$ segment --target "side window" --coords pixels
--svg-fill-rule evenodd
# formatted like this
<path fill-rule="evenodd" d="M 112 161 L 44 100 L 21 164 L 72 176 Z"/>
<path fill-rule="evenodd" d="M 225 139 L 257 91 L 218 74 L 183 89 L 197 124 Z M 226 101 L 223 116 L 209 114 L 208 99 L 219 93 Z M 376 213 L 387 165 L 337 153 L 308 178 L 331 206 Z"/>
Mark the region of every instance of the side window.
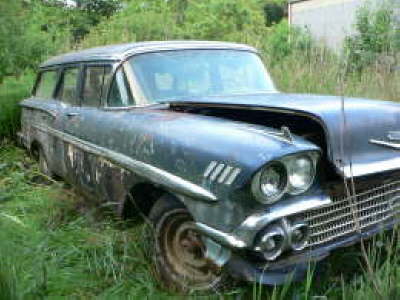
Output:
<path fill-rule="evenodd" d="M 113 79 L 107 103 L 109 107 L 120 107 L 131 106 L 135 104 L 134 100 L 131 93 L 127 79 L 125 74 L 122 70 L 118 70 L 115 75 Z"/>
<path fill-rule="evenodd" d="M 57 80 L 57 71 L 53 70 L 55 71 L 46 71 L 42 72 L 39 76 L 40 76 L 35 92 L 35 96 L 41 98 L 49 99 L 53 97 L 53 93 L 56 86 Z"/>
<path fill-rule="evenodd" d="M 77 68 L 68 68 L 63 71 L 62 79 L 58 93 L 57 98 L 64 102 L 74 105 L 78 104 L 78 99 L 77 84 L 79 73 L 79 69 Z"/>
<path fill-rule="evenodd" d="M 105 91 L 104 88 L 109 79 L 111 71 L 111 66 L 89 66 L 85 68 L 85 77 L 83 91 L 83 101 L 82 105 L 96 107 L 100 106 L 101 99 Z"/>

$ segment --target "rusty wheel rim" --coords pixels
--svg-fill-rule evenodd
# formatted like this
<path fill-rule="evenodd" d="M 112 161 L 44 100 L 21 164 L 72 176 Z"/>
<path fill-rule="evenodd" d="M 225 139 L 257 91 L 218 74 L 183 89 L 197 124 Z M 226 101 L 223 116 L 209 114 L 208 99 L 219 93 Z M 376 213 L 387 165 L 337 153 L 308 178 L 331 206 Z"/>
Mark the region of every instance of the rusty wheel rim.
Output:
<path fill-rule="evenodd" d="M 164 250 L 166 260 L 169 266 L 177 276 L 177 280 L 182 280 L 181 284 L 185 285 L 189 288 L 196 289 L 206 289 L 213 285 L 220 280 L 220 270 L 209 260 L 205 256 L 205 246 L 200 235 L 197 230 L 194 222 L 186 212 L 175 213 L 167 217 L 162 228 L 162 246 Z"/>

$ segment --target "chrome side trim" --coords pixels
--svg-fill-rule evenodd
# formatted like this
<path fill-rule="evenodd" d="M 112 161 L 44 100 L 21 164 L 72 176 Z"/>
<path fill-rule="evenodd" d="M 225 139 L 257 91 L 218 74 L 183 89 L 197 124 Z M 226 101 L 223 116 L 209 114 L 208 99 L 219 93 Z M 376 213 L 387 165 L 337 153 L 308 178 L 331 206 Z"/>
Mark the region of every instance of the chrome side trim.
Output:
<path fill-rule="evenodd" d="M 204 172 L 203 177 L 208 179 L 212 181 L 216 181 L 221 184 L 231 185 L 239 174 L 240 174 L 241 170 L 240 168 L 236 168 L 230 165 L 225 164 L 223 163 L 219 163 L 216 161 L 211 161 L 209 165 L 206 168 Z"/>
<path fill-rule="evenodd" d="M 236 168 L 230 175 L 225 183 L 228 185 L 231 185 L 239 174 L 240 174 L 241 170 L 240 168 Z"/>
<path fill-rule="evenodd" d="M 227 246 L 231 248 L 237 248 L 242 249 L 247 247 L 247 244 L 233 235 L 220 231 L 214 228 L 210 227 L 203 223 L 197 222 L 195 223 L 198 229 L 200 233 L 225 246 Z"/>
<path fill-rule="evenodd" d="M 218 179 L 218 183 L 223 183 L 227 177 L 230 173 L 233 168 L 233 167 L 228 165 L 221 174 Z"/>
<path fill-rule="evenodd" d="M 124 168 L 147 178 L 148 180 L 166 187 L 176 192 L 181 193 L 190 197 L 198 198 L 203 200 L 212 202 L 217 201 L 217 197 L 214 194 L 207 190 L 182 178 L 168 172 L 146 163 L 132 159 L 126 155 L 113 151 L 86 141 L 82 140 L 71 135 L 54 129 L 47 126 L 42 126 L 34 124 L 33 127 L 41 131 L 57 137 L 87 152 L 103 157 Z"/>
<path fill-rule="evenodd" d="M 285 201 L 279 202 L 272 206 L 265 212 L 255 214 L 248 217 L 241 224 L 234 232 L 235 236 L 236 236 L 250 246 L 256 235 L 262 228 L 271 223 L 282 218 L 310 210 L 312 210 L 332 203 L 331 198 L 327 195 L 322 194 L 322 195 L 298 197 L 294 200 Z"/>
<path fill-rule="evenodd" d="M 398 150 L 400 150 L 400 143 L 394 143 L 382 141 L 380 140 L 370 139 L 369 141 L 370 143 L 382 146 L 387 147 Z M 396 142 L 397 141 L 400 141 L 398 140 L 396 138 Z M 389 139 L 391 140 L 395 140 L 395 139 Z"/>
<path fill-rule="evenodd" d="M 385 160 L 376 161 L 367 163 L 354 163 L 350 166 L 351 165 L 345 165 L 341 170 L 346 178 L 363 176 L 370 175 L 377 173 L 381 173 L 390 171 L 399 170 L 400 168 L 400 155 L 399 157 L 395 157 Z M 400 150 L 400 146 L 395 150 Z"/>
<path fill-rule="evenodd" d="M 208 166 L 205 171 L 203 176 L 206 178 L 208 177 L 215 168 L 217 166 L 217 162 L 216 161 L 212 161 Z"/>
<path fill-rule="evenodd" d="M 391 141 L 395 141 L 400 142 L 400 131 L 390 131 L 388 134 L 388 139 Z"/>
<path fill-rule="evenodd" d="M 210 180 L 213 181 L 214 181 L 224 168 L 226 166 L 223 164 L 219 164 L 214 170 L 211 174 L 210 176 Z"/>
<path fill-rule="evenodd" d="M 42 111 L 43 112 L 47 113 L 54 118 L 58 117 L 57 116 L 57 112 L 52 110 L 37 106 L 36 106 L 33 104 L 23 102 L 19 105 L 22 107 L 29 108 Z"/>

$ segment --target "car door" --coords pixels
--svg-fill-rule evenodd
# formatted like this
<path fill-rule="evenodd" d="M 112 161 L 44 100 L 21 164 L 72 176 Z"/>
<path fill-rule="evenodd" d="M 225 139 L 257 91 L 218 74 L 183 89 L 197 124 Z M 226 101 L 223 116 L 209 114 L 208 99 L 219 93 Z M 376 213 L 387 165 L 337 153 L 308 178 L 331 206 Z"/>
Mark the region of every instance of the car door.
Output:
<path fill-rule="evenodd" d="M 83 153 L 82 165 L 84 172 L 80 173 L 80 184 L 92 194 L 97 194 L 103 199 L 112 203 L 124 196 L 123 178 L 123 171 L 121 167 L 116 165 L 106 156 L 100 155 L 98 149 L 103 149 L 112 151 L 116 153 L 121 153 L 123 148 L 126 144 L 120 136 L 121 125 L 120 118 L 124 112 L 123 107 L 134 105 L 133 97 L 127 85 L 127 80 L 123 70 L 119 68 L 111 81 L 112 65 L 89 64 L 85 66 L 83 73 L 84 75 L 82 92 L 81 113 L 81 117 L 79 120 L 79 130 L 74 133 L 75 136 L 86 143 L 89 151 Z"/>
<path fill-rule="evenodd" d="M 60 150 L 60 140 L 52 131 L 59 129 L 62 106 L 59 101 L 55 98 L 56 89 L 59 81 L 60 71 L 60 67 L 52 67 L 40 70 L 36 82 L 31 98 L 26 100 L 21 103 L 22 109 L 21 126 L 22 124 L 21 134 L 22 142 L 29 148 L 34 147 L 41 147 L 47 159 L 49 166 L 53 173 L 62 176 L 62 153 Z"/>
<path fill-rule="evenodd" d="M 80 149 L 74 139 L 75 133 L 79 127 L 79 124 L 81 116 L 81 99 L 80 95 L 81 83 L 81 72 L 82 66 L 78 64 L 63 66 L 60 76 L 60 80 L 56 94 L 56 98 L 61 104 L 62 108 L 60 111 L 60 120 L 58 128 L 60 138 L 62 141 L 62 151 L 63 153 L 62 160 L 65 170 L 64 178 L 73 183 L 78 183 L 78 177 L 82 169 L 80 161 Z"/>
<path fill-rule="evenodd" d="M 60 92 L 59 98 L 68 103 L 64 113 L 64 131 L 69 142 L 65 145 L 66 156 L 65 157 L 65 163 L 68 169 L 69 178 L 75 183 L 91 194 L 95 193 L 97 184 L 96 175 L 96 168 L 99 158 L 96 154 L 95 150 L 99 135 L 100 128 L 97 124 L 102 120 L 100 108 L 103 96 L 108 83 L 108 79 L 112 69 L 111 65 L 107 65 L 96 63 L 91 64 L 83 64 L 80 68 L 76 68 L 74 76 L 68 73 L 72 68 L 65 70 L 65 87 L 75 87 L 76 93 L 71 96 L 68 91 L 64 91 L 64 95 Z"/>

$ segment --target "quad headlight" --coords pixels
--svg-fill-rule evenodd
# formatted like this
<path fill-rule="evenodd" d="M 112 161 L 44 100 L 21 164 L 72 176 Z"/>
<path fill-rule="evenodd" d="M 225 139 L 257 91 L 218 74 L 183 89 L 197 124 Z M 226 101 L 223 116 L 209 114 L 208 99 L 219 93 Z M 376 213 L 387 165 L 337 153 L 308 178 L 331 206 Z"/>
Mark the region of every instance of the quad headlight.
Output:
<path fill-rule="evenodd" d="M 265 204 L 269 204 L 274 202 L 280 199 L 287 189 L 288 179 L 287 169 L 286 169 L 285 165 L 280 162 L 272 162 L 264 167 L 262 170 L 257 173 L 253 180 L 252 186 L 252 190 L 258 201 Z"/>
<path fill-rule="evenodd" d="M 286 165 L 288 172 L 289 189 L 289 193 L 295 195 L 302 193 L 307 190 L 312 184 L 314 180 L 315 174 L 315 165 L 314 161 L 311 156 L 305 155 L 301 155 L 303 156 L 294 157 L 291 159 L 287 160 Z"/>
<path fill-rule="evenodd" d="M 309 189 L 314 182 L 316 171 L 316 164 L 319 154 L 315 152 L 289 156 L 278 161 L 274 161 L 268 164 L 259 171 L 254 177 L 252 183 L 252 191 L 258 201 L 264 204 L 270 204 L 277 201 L 286 193 L 293 195 L 297 195 L 303 193 Z"/>

